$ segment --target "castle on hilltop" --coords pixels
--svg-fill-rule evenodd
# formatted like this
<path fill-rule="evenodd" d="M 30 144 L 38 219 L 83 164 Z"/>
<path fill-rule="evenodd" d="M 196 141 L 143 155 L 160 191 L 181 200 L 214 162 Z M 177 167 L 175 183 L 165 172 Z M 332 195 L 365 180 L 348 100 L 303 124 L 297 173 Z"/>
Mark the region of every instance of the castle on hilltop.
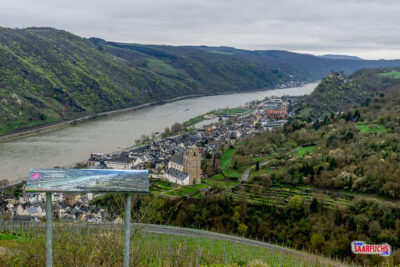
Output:
<path fill-rule="evenodd" d="M 168 167 L 164 174 L 164 178 L 169 181 L 180 185 L 184 185 L 201 184 L 201 149 L 194 146 L 186 148 L 188 149 L 183 153 L 175 153 L 168 163 Z"/>
<path fill-rule="evenodd" d="M 336 72 L 335 73 L 332 69 L 328 77 L 329 79 L 333 80 L 346 81 L 346 76 L 345 76 L 343 71 L 340 71 L 340 73 Z"/>

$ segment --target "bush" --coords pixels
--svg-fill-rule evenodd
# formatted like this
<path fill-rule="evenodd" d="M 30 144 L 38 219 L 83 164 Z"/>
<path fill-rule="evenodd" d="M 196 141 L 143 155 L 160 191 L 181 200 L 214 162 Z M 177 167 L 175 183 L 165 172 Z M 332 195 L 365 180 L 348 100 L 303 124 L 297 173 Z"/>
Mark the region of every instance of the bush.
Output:
<path fill-rule="evenodd" d="M 310 242 L 311 242 L 311 247 L 315 250 L 321 251 L 322 248 L 325 242 L 325 238 L 320 234 L 318 233 L 314 233 L 316 234 L 312 234 Z"/>
<path fill-rule="evenodd" d="M 248 229 L 248 228 L 245 224 L 241 223 L 240 223 L 237 228 L 239 234 L 244 235 L 247 233 Z"/>

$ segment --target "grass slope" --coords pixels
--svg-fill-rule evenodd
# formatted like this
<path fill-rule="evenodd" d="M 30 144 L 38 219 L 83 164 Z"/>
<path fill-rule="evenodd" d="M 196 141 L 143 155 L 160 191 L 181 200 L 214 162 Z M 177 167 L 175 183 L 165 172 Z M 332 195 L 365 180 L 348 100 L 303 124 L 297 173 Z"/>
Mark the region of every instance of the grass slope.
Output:
<path fill-rule="evenodd" d="M 234 151 L 234 149 L 232 148 L 228 148 L 224 153 L 221 158 L 221 169 L 224 175 L 228 177 L 234 178 L 238 178 L 242 175 L 241 174 L 240 170 L 232 168 L 231 165 L 232 154 Z"/>
<path fill-rule="evenodd" d="M 265 248 L 226 241 L 203 238 L 168 235 L 164 234 L 155 234 L 138 232 L 131 236 L 131 245 L 130 266 L 260 266 L 260 264 L 267 264 L 267 266 L 310 266 L 329 266 L 334 262 L 306 253 L 292 253 L 275 249 Z M 53 235 L 53 266 L 120 266 L 122 262 L 123 243 L 122 232 L 116 229 L 108 230 L 90 230 L 86 228 L 76 228 L 64 226 L 62 231 L 56 228 Z M 45 266 L 45 242 L 44 231 L 36 229 L 20 232 L 20 237 L 12 235 L 16 240 L 3 244 L 3 252 L 0 258 L 0 266 Z"/>

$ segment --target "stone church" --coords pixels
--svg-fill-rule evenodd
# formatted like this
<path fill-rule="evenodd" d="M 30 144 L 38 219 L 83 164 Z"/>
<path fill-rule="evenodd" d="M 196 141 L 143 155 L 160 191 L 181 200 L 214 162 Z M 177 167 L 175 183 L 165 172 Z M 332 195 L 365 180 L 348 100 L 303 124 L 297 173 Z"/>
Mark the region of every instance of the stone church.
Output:
<path fill-rule="evenodd" d="M 164 174 L 164 178 L 169 181 L 180 185 L 184 185 L 201 184 L 201 149 L 195 146 L 186 148 L 188 149 L 183 153 L 175 153 L 168 163 L 168 167 Z"/>

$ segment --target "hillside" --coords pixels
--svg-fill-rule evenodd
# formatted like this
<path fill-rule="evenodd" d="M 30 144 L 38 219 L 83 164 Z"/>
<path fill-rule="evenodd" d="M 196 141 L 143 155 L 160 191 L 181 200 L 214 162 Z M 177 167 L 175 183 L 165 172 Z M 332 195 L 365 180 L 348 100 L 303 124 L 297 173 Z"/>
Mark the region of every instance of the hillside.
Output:
<path fill-rule="evenodd" d="M 365 70 L 353 74 L 353 86 L 347 89 L 350 95 L 360 96 L 360 106 L 354 96 L 354 108 L 350 108 L 344 113 L 328 115 L 321 121 L 310 122 L 293 119 L 283 127 L 264 132 L 256 136 L 243 138 L 233 146 L 227 144 L 223 149 L 219 168 L 209 168 L 213 163 L 213 156 L 204 158 L 203 171 L 208 175 L 201 186 L 210 185 L 208 193 L 204 195 L 195 193 L 169 198 L 155 190 L 142 201 L 157 204 L 157 217 L 148 222 L 199 228 L 228 233 L 235 233 L 259 240 L 270 240 L 279 244 L 290 243 L 292 247 L 302 248 L 366 266 L 393 266 L 400 263 L 400 210 L 398 206 L 400 195 L 399 165 L 400 161 L 400 79 L 389 78 L 382 80 L 378 77 L 397 76 L 396 72 L 381 74 L 385 70 Z M 393 250 L 391 257 L 369 256 L 356 256 L 352 253 L 350 245 L 353 240 L 361 240 L 371 244 L 389 243 Z M 122 198 L 107 193 L 92 203 L 117 214 L 122 214 Z M 331 86 L 324 89 L 329 93 L 339 91 L 344 82 L 333 80 Z M 368 101 L 364 100 L 363 92 L 358 89 L 372 87 L 364 92 L 374 92 Z M 167 182 L 156 181 L 157 188 L 163 187 L 171 193 L 171 188 Z M 245 170 L 249 170 L 249 180 L 240 181 Z M 357 76 L 370 78 L 356 80 Z M 188 191 L 194 187 L 182 187 Z"/>
<path fill-rule="evenodd" d="M 220 47 L 180 47 L 115 43 L 94 38 L 88 39 L 82 38 L 67 32 L 48 28 L 36 28 L 18 29 L 0 28 L 0 134 L 27 127 L 113 110 L 180 96 L 196 94 L 212 94 L 251 90 L 269 87 L 292 80 L 303 81 L 317 80 L 325 76 L 331 69 L 351 72 L 357 69 L 370 67 L 400 65 L 400 61 L 375 61 L 326 59 L 314 56 L 292 53 L 284 51 L 251 51 Z"/>
<path fill-rule="evenodd" d="M 307 97 L 302 107 L 297 112 L 298 116 L 304 119 L 312 119 L 319 118 L 319 119 L 337 112 L 345 112 L 351 108 L 365 103 L 367 101 L 376 96 L 382 95 L 399 85 L 400 80 L 390 78 L 391 74 L 395 74 L 397 72 L 391 72 L 379 74 L 384 70 L 380 69 L 369 69 L 357 71 L 348 76 L 345 76 L 341 79 L 338 74 L 333 74 L 337 77 L 330 77 L 324 78 L 309 97 Z M 383 74 L 389 74 L 389 75 L 381 75 Z"/>
<path fill-rule="evenodd" d="M 232 209 L 215 195 L 197 202 L 195 212 L 191 209 L 190 204 L 181 204 L 176 220 L 184 224 L 190 223 L 185 218 L 201 218 L 200 213 L 207 213 L 209 218 L 201 222 L 208 227 L 221 227 L 222 220 L 225 228 L 234 229 L 235 224 L 241 223 L 247 226 L 246 231 L 252 236 L 282 240 L 331 255 L 354 260 L 363 265 L 377 265 L 386 259 L 373 257 L 354 257 L 349 245 L 352 240 L 360 240 L 376 244 L 387 242 L 393 247 L 393 259 L 396 265 L 400 263 L 399 223 L 400 219 L 398 205 L 400 197 L 399 165 L 400 161 L 399 147 L 400 141 L 400 79 L 380 80 L 379 70 L 372 71 L 364 70 L 353 75 L 370 79 L 354 79 L 352 87 L 345 87 L 357 107 L 348 109 L 346 113 L 326 116 L 324 120 L 312 123 L 296 120 L 292 120 L 283 128 L 265 132 L 256 137 L 245 139 L 233 148 L 225 148 L 221 163 L 221 169 L 217 175 L 219 184 L 236 182 L 230 174 L 250 167 L 250 178 L 248 183 L 239 183 L 231 189 L 222 191 L 225 201 L 237 206 Z M 342 91 L 343 82 L 323 80 L 319 89 L 324 88 L 327 95 Z M 217 216 L 217 208 L 222 208 L 225 214 L 223 218 Z M 268 162 L 257 170 L 256 160 Z M 365 95 L 369 92 L 375 92 L 368 95 L 369 100 L 365 101 Z M 310 95 L 308 102 L 316 97 Z M 352 92 L 361 88 L 366 90 Z"/>

